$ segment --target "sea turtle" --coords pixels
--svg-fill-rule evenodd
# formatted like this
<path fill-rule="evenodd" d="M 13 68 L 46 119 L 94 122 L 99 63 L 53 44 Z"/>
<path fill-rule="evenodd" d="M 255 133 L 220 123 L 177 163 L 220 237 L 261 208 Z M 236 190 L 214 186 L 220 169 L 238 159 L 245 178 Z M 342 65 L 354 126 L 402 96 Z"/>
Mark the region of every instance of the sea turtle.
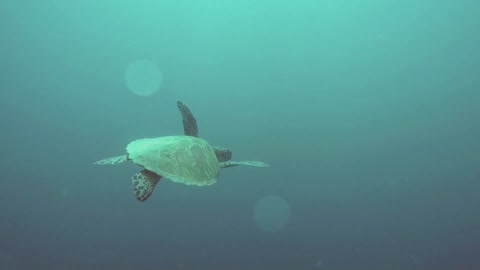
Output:
<path fill-rule="evenodd" d="M 184 131 L 184 135 L 168 136 L 153 138 L 147 138 L 135 140 L 128 144 L 126 148 L 127 154 L 108 158 L 93 163 L 101 166 L 107 164 L 114 165 L 130 160 L 144 169 L 136 174 L 132 177 L 132 186 L 134 194 L 137 200 L 142 202 L 148 199 L 151 195 L 154 188 L 162 176 L 170 179 L 175 182 L 199 186 L 210 185 L 214 183 L 218 180 L 220 169 L 239 165 L 245 165 L 259 167 L 268 167 L 268 164 L 258 161 L 230 161 L 232 154 L 229 149 L 221 147 L 213 147 L 206 140 L 199 138 L 198 127 L 195 118 L 188 107 L 180 101 L 177 101 L 177 106 L 182 116 Z"/>

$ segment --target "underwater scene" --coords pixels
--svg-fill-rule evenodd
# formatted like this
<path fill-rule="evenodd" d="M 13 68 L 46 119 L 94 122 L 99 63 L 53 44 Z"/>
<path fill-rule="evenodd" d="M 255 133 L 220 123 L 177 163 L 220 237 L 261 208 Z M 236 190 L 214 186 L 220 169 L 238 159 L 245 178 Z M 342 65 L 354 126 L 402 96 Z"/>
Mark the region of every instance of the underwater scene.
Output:
<path fill-rule="evenodd" d="M 416 270 L 479 270 L 480 264 L 480 2 L 471 0 L 364 0 L 301 0 L 295 1 L 251 0 L 82 0 L 0 0 L 0 155 L 2 176 L 0 194 L 0 270 Z"/>

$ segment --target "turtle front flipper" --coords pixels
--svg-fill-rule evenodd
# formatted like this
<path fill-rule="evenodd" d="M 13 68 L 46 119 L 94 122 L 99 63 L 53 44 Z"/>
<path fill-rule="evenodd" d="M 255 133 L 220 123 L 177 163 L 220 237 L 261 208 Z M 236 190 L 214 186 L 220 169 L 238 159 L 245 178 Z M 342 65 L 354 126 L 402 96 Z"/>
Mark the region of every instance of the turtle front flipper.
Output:
<path fill-rule="evenodd" d="M 184 134 L 188 136 L 199 137 L 199 133 L 198 128 L 195 117 L 193 115 L 189 108 L 184 104 L 180 101 L 177 101 L 177 106 L 182 116 L 182 118 L 184 129 Z"/>
<path fill-rule="evenodd" d="M 135 196 L 138 201 L 142 202 L 148 199 L 151 195 L 156 185 L 162 177 L 148 170 L 144 169 L 132 177 L 132 188 Z"/>
<path fill-rule="evenodd" d="M 220 162 L 220 167 L 222 168 L 226 168 L 241 165 L 251 166 L 258 167 L 270 167 L 270 165 L 266 163 L 259 161 L 229 161 L 225 162 Z"/>
<path fill-rule="evenodd" d="M 127 155 L 123 155 L 119 156 L 111 157 L 98 161 L 94 162 L 93 164 L 100 165 L 114 165 L 125 162 L 127 159 Z"/>

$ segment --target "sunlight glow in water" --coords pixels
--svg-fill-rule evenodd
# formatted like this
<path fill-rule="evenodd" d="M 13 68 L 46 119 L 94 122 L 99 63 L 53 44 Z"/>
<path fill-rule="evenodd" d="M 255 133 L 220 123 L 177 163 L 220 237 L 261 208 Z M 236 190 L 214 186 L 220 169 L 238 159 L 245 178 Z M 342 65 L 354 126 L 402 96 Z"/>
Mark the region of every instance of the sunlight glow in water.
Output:
<path fill-rule="evenodd" d="M 149 96 L 153 94 L 158 91 L 162 83 L 162 76 L 161 72 L 159 68 L 154 62 L 149 60 L 141 59 L 142 60 L 137 60 L 130 63 L 126 70 L 125 75 L 125 81 L 128 89 L 135 94 L 141 96 Z"/>
<path fill-rule="evenodd" d="M 286 200 L 280 197 L 276 196 L 267 196 L 258 200 L 255 205 L 254 214 L 255 221 L 258 226 L 265 231 L 272 232 L 276 232 L 281 230 L 287 225 L 290 218 L 290 209 L 288 204 Z"/>

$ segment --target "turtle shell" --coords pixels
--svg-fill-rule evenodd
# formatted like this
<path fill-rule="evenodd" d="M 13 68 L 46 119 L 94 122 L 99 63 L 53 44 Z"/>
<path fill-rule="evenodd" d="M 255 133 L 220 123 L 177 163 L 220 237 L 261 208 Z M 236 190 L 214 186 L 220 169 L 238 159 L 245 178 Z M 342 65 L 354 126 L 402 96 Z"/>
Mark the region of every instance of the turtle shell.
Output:
<path fill-rule="evenodd" d="M 167 136 L 155 138 L 147 138 L 136 140 L 127 145 L 126 149 L 128 155 L 128 159 L 150 171 L 162 176 L 170 179 L 175 182 L 179 182 L 189 185 L 195 185 L 199 186 L 210 185 L 216 182 L 219 175 L 220 165 L 213 149 L 206 140 L 190 136 Z"/>

